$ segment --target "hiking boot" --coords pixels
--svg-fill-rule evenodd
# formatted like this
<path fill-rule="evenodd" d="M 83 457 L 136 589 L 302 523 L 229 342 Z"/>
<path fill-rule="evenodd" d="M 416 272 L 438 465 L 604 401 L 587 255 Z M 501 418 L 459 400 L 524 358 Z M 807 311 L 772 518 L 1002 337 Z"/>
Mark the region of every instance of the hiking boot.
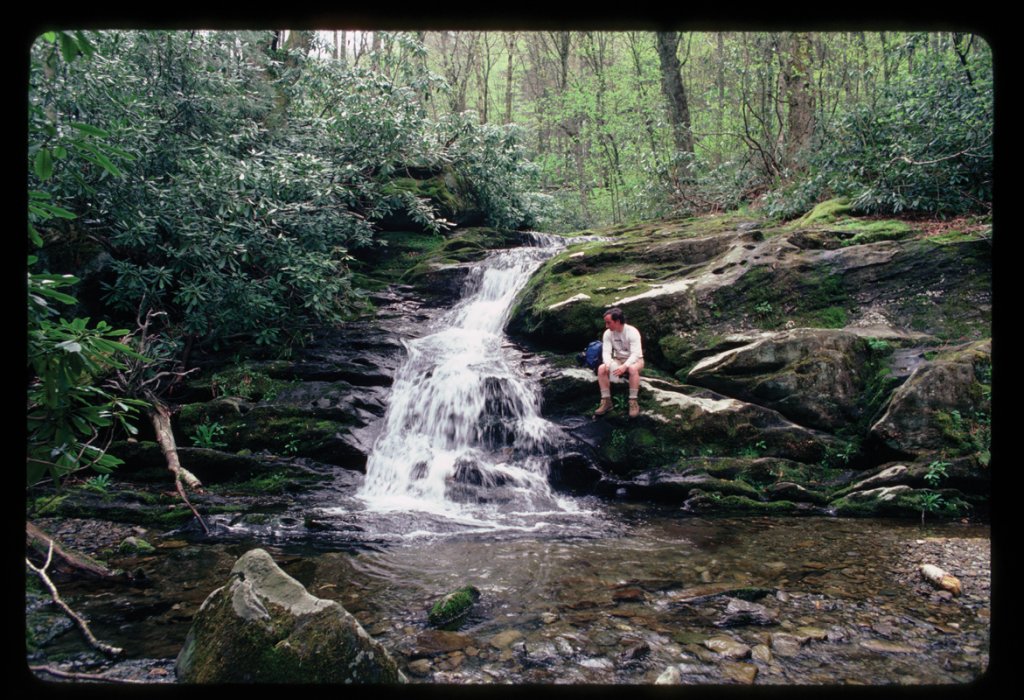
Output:
<path fill-rule="evenodd" d="M 602 397 L 600 405 L 594 413 L 595 417 L 603 416 L 611 411 L 613 407 L 612 399 L 609 397 Z"/>
<path fill-rule="evenodd" d="M 630 418 L 634 418 L 639 415 L 640 411 L 637 399 L 630 399 L 628 403 L 629 409 L 628 414 Z"/>

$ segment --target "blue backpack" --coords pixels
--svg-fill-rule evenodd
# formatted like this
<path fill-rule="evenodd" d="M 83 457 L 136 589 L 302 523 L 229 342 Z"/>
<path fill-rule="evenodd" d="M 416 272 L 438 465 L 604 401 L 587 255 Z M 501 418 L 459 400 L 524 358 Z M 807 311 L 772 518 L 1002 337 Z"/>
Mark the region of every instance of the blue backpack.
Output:
<path fill-rule="evenodd" d="M 593 341 L 587 345 L 586 349 L 577 356 L 577 361 L 580 366 L 587 366 L 596 373 L 598 368 L 602 362 L 602 358 L 603 346 L 602 341 Z"/>

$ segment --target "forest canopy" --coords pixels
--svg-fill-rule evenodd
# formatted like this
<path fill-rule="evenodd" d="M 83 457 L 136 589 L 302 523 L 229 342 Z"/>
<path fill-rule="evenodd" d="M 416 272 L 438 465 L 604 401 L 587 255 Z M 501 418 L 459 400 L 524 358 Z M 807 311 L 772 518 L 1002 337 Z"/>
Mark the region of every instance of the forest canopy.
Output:
<path fill-rule="evenodd" d="M 158 317 L 160 342 L 147 344 L 152 375 L 198 345 L 282 348 L 302 341 L 315 326 L 354 316 L 368 307 L 352 271 L 353 255 L 382 246 L 381 227 L 398 217 L 426 235 L 441 235 L 455 224 L 437 196 L 400 183 L 434 176 L 454 185 L 490 227 L 571 231 L 606 224 L 751 207 L 777 218 L 795 218 L 826 198 L 843 197 L 860 213 L 988 214 L 992 203 L 993 59 L 985 39 L 969 34 L 846 31 L 829 33 L 510 31 L 114 31 L 44 33 L 32 45 L 28 92 L 29 386 L 30 473 L 59 475 L 85 464 L 106 467 L 98 439 L 139 407 L 127 387 L 107 388 L 103 378 L 140 354 L 129 330 Z"/>

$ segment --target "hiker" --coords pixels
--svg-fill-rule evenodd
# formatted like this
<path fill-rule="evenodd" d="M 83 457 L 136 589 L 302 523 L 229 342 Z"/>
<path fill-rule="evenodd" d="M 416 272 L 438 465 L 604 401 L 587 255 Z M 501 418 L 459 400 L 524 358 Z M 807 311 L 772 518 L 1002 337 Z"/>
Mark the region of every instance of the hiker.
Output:
<path fill-rule="evenodd" d="M 639 416 L 638 394 L 641 370 L 644 366 L 640 332 L 633 326 L 626 324 L 623 311 L 618 306 L 605 311 L 604 318 L 606 329 L 602 338 L 603 361 L 598 370 L 598 382 L 600 390 L 601 402 L 595 413 L 595 417 L 604 415 L 612 410 L 611 383 L 621 381 L 623 377 L 628 375 L 629 395 L 629 417 Z"/>

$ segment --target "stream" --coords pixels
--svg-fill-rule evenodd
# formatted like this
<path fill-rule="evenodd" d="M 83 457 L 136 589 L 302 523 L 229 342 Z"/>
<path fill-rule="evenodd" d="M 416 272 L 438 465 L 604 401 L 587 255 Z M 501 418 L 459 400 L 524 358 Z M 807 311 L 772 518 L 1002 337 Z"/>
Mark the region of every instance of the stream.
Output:
<path fill-rule="evenodd" d="M 708 518 L 653 506 L 562 495 L 551 490 L 545 477 L 547 457 L 560 447 L 559 430 L 540 416 L 536 388 L 517 370 L 522 355 L 502 334 L 512 300 L 537 266 L 557 249 L 557 240 L 542 237 L 537 246 L 499 252 L 470 276 L 465 299 L 406 344 L 408 358 L 395 377 L 390 404 L 364 476 L 347 473 L 318 493 L 298 497 L 292 509 L 258 524 L 218 515 L 209 537 L 183 533 L 144 533 L 157 552 L 113 561 L 110 565 L 141 574 L 133 585 L 101 590 L 86 581 L 69 584 L 61 594 L 91 622 L 95 635 L 127 651 L 120 672 L 158 682 L 173 682 L 173 663 L 196 611 L 211 591 L 224 584 L 237 557 L 256 545 L 269 551 L 282 568 L 319 597 L 337 600 L 388 648 L 412 683 L 650 684 L 660 677 L 687 684 L 949 684 L 975 681 L 988 668 L 990 623 L 990 535 L 988 525 L 829 518 Z M 480 589 L 481 599 L 458 631 L 434 630 L 427 625 L 427 609 L 443 595 L 468 584 Z M 68 629 L 58 633 L 48 655 L 65 653 L 73 670 L 109 668 Z M 935 563 L 960 578 L 964 593 L 956 597 L 921 580 L 918 566 Z"/>
<path fill-rule="evenodd" d="M 690 684 L 964 684 L 978 679 L 988 666 L 990 625 L 989 528 L 985 525 L 829 518 L 700 518 L 644 506 L 611 503 L 590 517 L 590 533 L 537 535 L 521 532 L 416 536 L 384 544 L 352 546 L 288 538 L 244 538 L 199 542 L 153 538 L 157 553 L 113 562 L 114 566 L 144 570 L 151 585 L 99 590 L 81 581 L 61 592 L 90 621 L 97 636 L 128 651 L 129 665 L 170 682 L 174 663 L 196 610 L 211 591 L 224 584 L 236 559 L 253 546 L 263 547 L 314 595 L 338 601 L 390 650 L 412 683 L 652 683 L 669 668 L 677 669 L 680 682 Z M 427 625 L 427 610 L 442 594 L 467 584 L 477 586 L 482 596 L 469 620 L 456 632 L 435 631 Z M 85 652 L 78 634 L 68 629 L 48 652 L 70 654 L 73 668 L 89 671 L 108 667 L 94 652 Z M 920 577 L 917 566 L 928 561 L 955 573 L 964 587 L 961 597 L 938 591 Z M 765 615 L 729 623 L 729 606 L 747 591 Z M 730 644 L 724 652 L 712 650 L 724 640 Z"/>

